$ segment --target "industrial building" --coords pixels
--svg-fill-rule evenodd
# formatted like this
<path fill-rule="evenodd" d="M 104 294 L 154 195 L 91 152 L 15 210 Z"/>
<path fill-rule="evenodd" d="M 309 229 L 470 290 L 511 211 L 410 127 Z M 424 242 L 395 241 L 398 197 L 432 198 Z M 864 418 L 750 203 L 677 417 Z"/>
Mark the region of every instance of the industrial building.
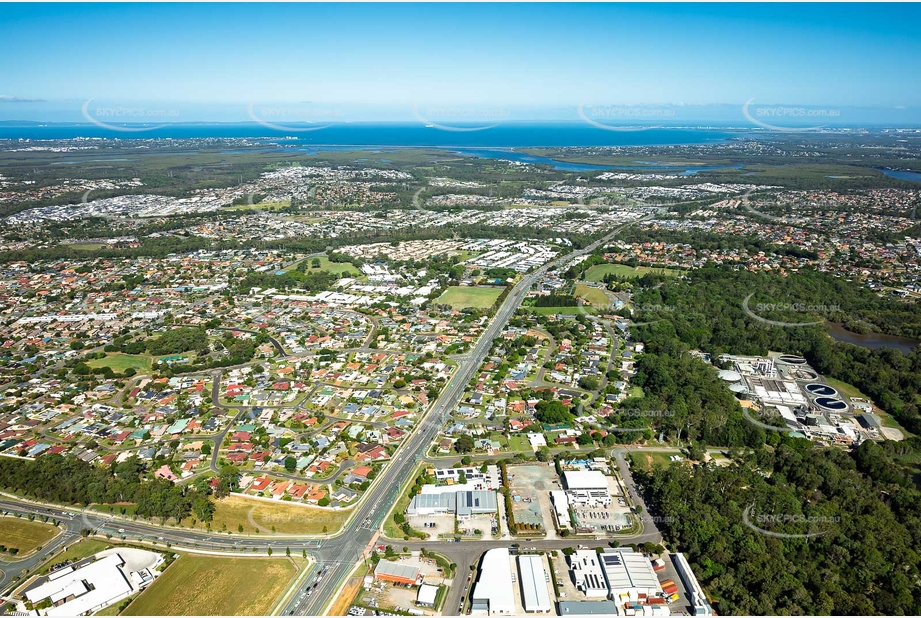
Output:
<path fill-rule="evenodd" d="M 438 586 L 427 584 L 422 584 L 419 588 L 416 601 L 416 605 L 427 607 L 434 607 L 437 598 Z"/>
<path fill-rule="evenodd" d="M 609 598 L 619 605 L 629 602 L 637 603 L 641 597 L 662 596 L 663 592 L 658 579 L 649 560 L 643 554 L 627 548 L 607 549 L 598 555 L 609 589 Z"/>
<path fill-rule="evenodd" d="M 551 490 L 550 495 L 558 525 L 560 527 L 571 527 L 572 524 L 569 512 L 569 503 L 565 492 L 561 490 Z"/>
<path fill-rule="evenodd" d="M 604 571 L 600 563 L 598 554 L 593 550 L 578 550 L 569 557 L 569 565 L 577 588 L 585 594 L 586 598 L 593 599 L 606 599 L 609 595 L 609 589 L 604 575 Z"/>
<path fill-rule="evenodd" d="M 420 577 L 420 569 L 416 567 L 397 563 L 386 560 L 380 560 L 375 568 L 374 577 L 376 581 L 384 581 L 402 585 L 413 586 L 422 583 L 422 577 Z"/>
<path fill-rule="evenodd" d="M 601 472 L 594 470 L 580 470 L 576 471 L 563 471 L 563 477 L 564 487 L 568 490 L 593 490 L 608 489 L 607 477 Z"/>
<path fill-rule="evenodd" d="M 617 606 L 611 601 L 605 599 L 600 601 L 559 601 L 558 606 L 560 616 L 613 616 L 618 614 Z"/>
<path fill-rule="evenodd" d="M 406 512 L 408 516 L 423 515 L 438 515 L 451 514 L 462 519 L 484 514 L 496 514 L 498 507 L 495 491 L 477 491 L 463 490 L 456 487 L 433 487 L 427 491 L 428 485 L 424 485 L 421 493 L 413 497 Z"/>
<path fill-rule="evenodd" d="M 515 613 L 515 604 L 509 551 L 506 547 L 488 550 L 483 556 L 478 579 L 474 586 L 471 598 L 471 614 L 476 615 L 510 615 Z"/>
<path fill-rule="evenodd" d="M 671 554 L 672 561 L 681 580 L 685 587 L 686 593 L 691 609 L 693 615 L 698 616 L 713 616 L 713 610 L 708 602 L 705 594 L 685 557 L 682 553 Z"/>
<path fill-rule="evenodd" d="M 608 479 L 602 472 L 595 470 L 580 470 L 576 471 L 563 471 L 563 484 L 566 489 L 567 507 L 570 505 L 596 508 L 610 505 L 613 501 L 609 490 Z"/>
<path fill-rule="evenodd" d="M 525 555 L 518 558 L 519 573 L 523 607 L 527 613 L 547 613 L 551 611 L 552 605 L 547 586 L 549 578 L 544 568 L 542 555 Z"/>

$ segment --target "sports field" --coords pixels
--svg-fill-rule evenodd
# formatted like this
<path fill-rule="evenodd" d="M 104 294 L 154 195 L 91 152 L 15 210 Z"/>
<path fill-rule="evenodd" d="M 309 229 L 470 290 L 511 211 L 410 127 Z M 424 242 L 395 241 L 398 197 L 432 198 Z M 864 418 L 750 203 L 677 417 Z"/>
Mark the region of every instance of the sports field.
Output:
<path fill-rule="evenodd" d="M 455 309 L 471 308 L 486 309 L 492 306 L 501 294 L 503 290 L 502 288 L 487 288 L 456 286 L 452 286 L 447 288 L 443 294 L 434 302 L 449 305 Z"/>
<path fill-rule="evenodd" d="M 88 366 L 95 368 L 104 367 L 108 367 L 115 371 L 123 372 L 125 369 L 132 368 L 139 372 L 145 372 L 150 370 L 151 360 L 148 355 L 133 355 L 118 353 L 107 354 L 105 358 L 91 360 L 87 362 Z"/>
<path fill-rule="evenodd" d="M 0 517 L 0 545 L 18 550 L 16 557 L 22 557 L 53 540 L 62 530 L 52 525 L 31 521 L 25 518 Z M 8 559 L 12 557 L 9 553 L 3 552 L 0 556 Z"/>
<path fill-rule="evenodd" d="M 602 281 L 605 276 L 611 274 L 621 277 L 632 278 L 636 278 L 649 273 L 674 276 L 680 273 L 677 270 L 664 268 L 632 267 L 620 264 L 601 264 L 590 267 L 583 277 L 586 281 L 597 282 Z"/>
<path fill-rule="evenodd" d="M 241 616 L 268 615 L 297 572 L 297 568 L 291 560 L 286 558 L 231 558 L 185 554 L 179 557 L 157 580 L 126 608 L 122 615 L 210 615 Z"/>

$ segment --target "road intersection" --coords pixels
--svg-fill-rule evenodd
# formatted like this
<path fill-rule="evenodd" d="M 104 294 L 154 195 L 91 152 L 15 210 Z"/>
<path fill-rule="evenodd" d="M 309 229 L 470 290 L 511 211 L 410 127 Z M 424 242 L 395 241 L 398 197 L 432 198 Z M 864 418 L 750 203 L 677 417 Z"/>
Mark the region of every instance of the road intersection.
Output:
<path fill-rule="evenodd" d="M 322 615 L 354 568 L 366 557 L 367 550 L 378 537 L 382 523 L 401 493 L 450 413 L 460 401 L 467 385 L 532 286 L 551 268 L 558 268 L 610 241 L 625 226 L 621 226 L 588 246 L 563 256 L 526 275 L 510 292 L 472 349 L 457 359 L 457 369 L 440 395 L 366 493 L 341 531 L 321 539 L 279 536 L 255 538 L 163 527 L 112 516 L 107 517 L 96 512 L 23 502 L 15 499 L 0 499 L 0 509 L 25 514 L 47 515 L 63 522 L 69 536 L 59 536 L 54 547 L 50 547 L 24 561 L 0 564 L 0 587 L 5 587 L 23 569 L 31 569 L 65 541 L 85 529 L 144 543 L 166 544 L 195 551 L 240 552 L 244 549 L 305 551 L 316 560 L 308 574 L 298 580 L 300 588 L 289 594 L 290 600 L 283 613 L 289 615 Z M 512 540 L 466 541 L 462 543 L 439 541 L 393 541 L 412 550 L 425 548 L 441 553 L 457 564 L 458 584 L 452 587 L 445 606 L 449 612 L 460 605 L 464 591 L 460 583 L 481 554 L 491 548 L 511 546 Z M 661 537 L 654 525 L 647 525 L 638 534 L 619 538 L 633 542 L 656 541 Z M 573 545 L 571 540 L 534 540 L 527 540 L 528 546 L 540 549 L 560 549 Z M 617 449 L 617 461 L 628 490 L 638 500 L 623 458 L 623 449 Z M 214 380 L 213 401 L 218 402 L 218 382 Z M 212 469 L 216 467 L 217 447 L 212 454 Z M 221 406 L 235 409 L 241 414 L 243 409 L 236 406 Z"/>

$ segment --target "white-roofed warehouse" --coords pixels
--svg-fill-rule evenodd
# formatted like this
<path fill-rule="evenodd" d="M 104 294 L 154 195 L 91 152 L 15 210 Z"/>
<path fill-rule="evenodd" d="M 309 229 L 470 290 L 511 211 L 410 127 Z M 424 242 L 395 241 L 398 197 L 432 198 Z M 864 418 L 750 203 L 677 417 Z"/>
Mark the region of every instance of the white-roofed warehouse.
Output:
<path fill-rule="evenodd" d="M 608 484 L 607 479 L 602 472 L 594 471 L 567 471 L 563 472 L 563 478 L 566 489 L 573 490 L 608 489 Z"/>
<path fill-rule="evenodd" d="M 551 611 L 552 605 L 547 586 L 548 577 L 544 568 L 542 555 L 525 555 L 518 557 L 523 606 L 526 612 L 546 613 Z"/>
<path fill-rule="evenodd" d="M 515 613 L 515 604 L 509 550 L 505 548 L 496 548 L 488 551 L 484 554 L 481 562 L 479 578 L 475 584 L 471 598 L 471 613 L 475 615 L 509 615 Z"/>

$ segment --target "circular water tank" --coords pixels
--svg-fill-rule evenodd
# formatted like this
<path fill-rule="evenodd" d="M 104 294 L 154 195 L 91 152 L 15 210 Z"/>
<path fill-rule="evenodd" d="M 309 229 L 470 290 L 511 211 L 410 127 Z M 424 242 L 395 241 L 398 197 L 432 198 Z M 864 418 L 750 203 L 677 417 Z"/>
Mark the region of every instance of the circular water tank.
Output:
<path fill-rule="evenodd" d="M 741 380 L 741 374 L 735 371 L 731 370 L 720 370 L 718 374 L 719 378 L 727 382 L 737 382 Z"/>
<path fill-rule="evenodd" d="M 843 411 L 847 409 L 847 405 L 843 400 L 826 397 L 820 397 L 815 400 L 815 403 L 826 410 L 835 411 Z"/>
<path fill-rule="evenodd" d="M 814 395 L 830 398 L 836 398 L 838 395 L 838 391 L 830 386 L 819 383 L 805 385 L 805 389 L 810 393 Z"/>

